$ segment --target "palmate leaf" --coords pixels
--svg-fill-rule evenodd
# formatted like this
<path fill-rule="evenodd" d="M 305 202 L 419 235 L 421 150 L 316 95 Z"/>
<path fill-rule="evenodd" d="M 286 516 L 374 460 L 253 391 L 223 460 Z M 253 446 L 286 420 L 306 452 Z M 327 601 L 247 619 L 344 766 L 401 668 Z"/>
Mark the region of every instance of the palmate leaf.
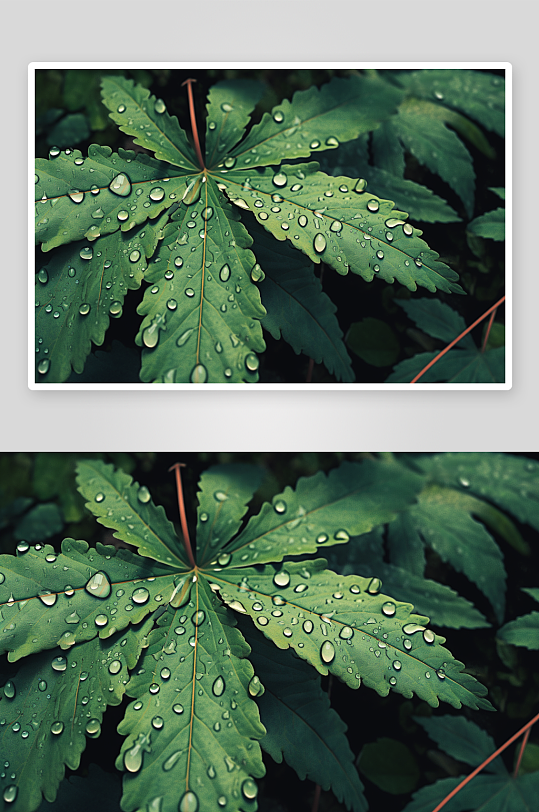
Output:
<path fill-rule="evenodd" d="M 360 465 L 346 462 L 326 476 L 323 472 L 298 480 L 295 490 L 288 486 L 269 503 L 265 503 L 257 516 L 252 517 L 244 530 L 225 547 L 224 560 L 233 567 L 281 561 L 285 556 L 312 553 L 321 548 L 348 542 L 351 536 L 367 532 L 375 526 L 389 521 L 414 501 L 422 482 L 420 478 L 411 476 L 411 472 L 372 461 L 363 461 Z"/>
<path fill-rule="evenodd" d="M 138 311 L 144 318 L 136 342 L 143 347 L 141 379 L 147 381 L 203 383 L 257 381 L 259 361 L 256 353 L 265 349 L 260 320 L 265 314 L 258 290 L 249 277 L 255 264 L 255 257 L 249 249 L 252 241 L 232 207 L 224 201 L 213 179 L 209 178 L 200 195 L 200 205 L 180 208 L 166 228 L 155 259 L 145 277 L 149 283 L 157 283 L 147 290 Z"/>
<path fill-rule="evenodd" d="M 321 678 L 309 666 L 290 651 L 279 650 L 268 640 L 256 633 L 239 617 L 239 625 L 251 648 L 250 659 L 257 672 L 264 675 L 264 693 L 257 698 L 262 722 L 266 729 L 266 734 L 261 741 L 261 746 L 278 763 L 285 759 L 302 780 L 308 778 L 318 784 L 325 790 L 331 789 L 338 799 L 355 812 L 364 812 L 367 808 L 362 786 L 353 762 L 353 756 L 345 734 L 346 726 L 335 711 L 331 709 L 328 694 L 321 689 Z"/>
<path fill-rule="evenodd" d="M 260 568 L 225 568 L 211 577 L 222 599 L 234 610 L 249 615 L 258 629 L 281 649 L 292 648 L 298 656 L 310 663 L 321 674 L 333 673 L 353 689 L 363 684 L 385 697 L 392 689 L 410 699 L 413 693 L 436 708 L 440 698 L 458 708 L 464 704 L 474 708 L 491 709 L 490 703 L 481 697 L 486 693 L 472 677 L 461 672 L 463 667 L 441 644 L 446 640 L 425 627 L 428 618 L 413 614 L 411 604 L 399 603 L 378 592 L 380 581 L 376 578 L 366 579 L 355 575 L 341 576 L 325 568 L 326 563 L 322 558 L 298 563 L 288 562 L 279 570 L 270 565 Z"/>
<path fill-rule="evenodd" d="M 322 290 L 321 283 L 314 273 L 313 263 L 304 254 L 293 250 L 287 241 L 281 242 L 274 240 L 255 222 L 249 224 L 249 230 L 255 239 L 254 250 L 265 275 L 259 285 L 262 301 L 267 313 L 262 320 L 262 326 L 278 339 L 282 336 L 293 348 L 296 354 L 303 353 L 318 363 L 323 362 L 330 373 L 343 382 L 353 381 L 354 377 L 349 358 L 335 314 L 336 307 Z"/>
<path fill-rule="evenodd" d="M 169 609 L 159 620 L 159 627 L 152 633 L 138 672 L 127 685 L 127 693 L 138 700 L 129 706 L 118 732 L 127 736 L 117 761 L 118 768 L 127 770 L 121 807 L 127 812 L 146 806 L 159 808 L 160 812 L 186 812 L 223 807 L 248 811 L 256 809 L 257 787 L 251 776 L 260 777 L 265 773 L 258 741 L 266 732 L 260 721 L 257 707 L 252 698 L 260 689 L 251 664 L 245 658 L 250 649 L 228 613 L 212 593 L 204 578 L 191 585 L 189 605 L 175 610 Z"/>
<path fill-rule="evenodd" d="M 264 93 L 264 86 L 261 82 L 237 79 L 219 82 L 210 89 L 208 96 L 206 130 L 206 166 L 216 166 L 241 139 L 250 120 L 250 114 Z"/>
<path fill-rule="evenodd" d="M 385 201 L 365 192 L 365 183 L 345 177 L 333 177 L 318 171 L 318 164 L 312 162 L 308 164 L 284 165 L 277 172 L 270 168 L 249 176 L 233 170 L 223 176 L 223 183 L 231 200 L 241 208 L 251 211 L 266 229 L 278 240 L 288 240 L 317 264 L 322 260 L 343 275 L 351 270 L 371 282 L 376 275 L 388 282 L 398 281 L 414 292 L 419 284 L 431 291 L 463 292 L 456 282 L 458 275 L 447 267 L 419 236 L 423 233 L 406 222 L 407 214 L 394 210 L 392 201 Z"/>
<path fill-rule="evenodd" d="M 142 635 L 128 630 L 104 641 L 97 637 L 67 651 L 59 650 L 43 652 L 24 662 L 15 676 L 6 683 L 0 702 L 0 737 L 2 750 L 9 753 L 9 772 L 4 768 L 0 782 L 0 793 L 6 801 L 16 791 L 17 808 L 26 810 L 37 809 L 43 793 L 46 800 L 53 801 L 67 766 L 73 770 L 77 769 L 88 738 L 96 738 L 100 733 L 102 719 L 108 705 L 119 705 L 125 692 L 129 669 L 135 666 L 141 651 Z M 148 633 L 153 623 L 149 620 L 142 628 Z"/>

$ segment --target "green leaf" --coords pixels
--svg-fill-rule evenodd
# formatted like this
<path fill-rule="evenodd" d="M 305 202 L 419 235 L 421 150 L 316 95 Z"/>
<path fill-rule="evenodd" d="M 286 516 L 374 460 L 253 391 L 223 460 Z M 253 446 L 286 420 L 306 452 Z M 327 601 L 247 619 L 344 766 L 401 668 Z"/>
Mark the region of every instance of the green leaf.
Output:
<path fill-rule="evenodd" d="M 218 165 L 221 161 L 241 139 L 250 120 L 250 114 L 263 94 L 265 86 L 260 82 L 250 80 L 236 79 L 219 82 L 212 86 L 208 95 L 206 133 L 206 162 L 209 167 Z"/>
<path fill-rule="evenodd" d="M 96 517 L 99 523 L 115 530 L 114 536 L 138 548 L 141 555 L 181 569 L 186 568 L 186 556 L 173 527 L 161 506 L 155 506 L 146 486 L 139 486 L 130 476 L 99 460 L 80 461 L 77 467 L 77 476 L 78 490 L 87 499 L 86 506 Z"/>
<path fill-rule="evenodd" d="M 197 549 L 198 564 L 202 567 L 209 558 L 214 557 L 216 548 L 222 548 L 237 532 L 241 525 L 241 520 L 247 510 L 247 504 L 263 481 L 265 475 L 263 469 L 253 465 L 218 465 L 206 470 L 200 477 L 198 496 Z"/>
<path fill-rule="evenodd" d="M 155 259 L 145 276 L 146 281 L 157 284 L 147 290 L 138 311 L 144 317 L 136 341 L 143 347 L 141 380 L 146 381 L 203 383 L 257 381 L 259 360 L 255 353 L 265 349 L 260 320 L 265 314 L 258 290 L 249 277 L 255 264 L 255 257 L 249 249 L 252 241 L 233 208 L 220 200 L 220 194 L 213 180 L 209 179 L 204 188 L 201 208 L 182 205 L 166 228 Z M 209 263 L 214 263 L 215 270 L 207 271 Z"/>
<path fill-rule="evenodd" d="M 463 762 L 475 768 L 484 762 L 496 749 L 495 743 L 491 736 L 472 721 L 463 717 L 446 715 L 427 718 L 415 716 L 414 721 L 421 725 L 433 741 L 447 754 L 458 761 Z M 485 766 L 485 771 L 507 776 L 507 770 L 500 756 Z"/>
<path fill-rule="evenodd" d="M 422 481 L 405 470 L 370 461 L 365 461 L 360 464 L 346 462 L 326 476 L 322 471 L 311 477 L 299 479 L 294 490 L 288 486 L 269 503 L 264 504 L 259 514 L 251 518 L 247 526 L 226 548 L 233 566 L 239 566 L 280 561 L 286 556 L 313 553 L 321 547 L 348 542 L 351 536 L 367 532 L 376 526 L 391 520 L 414 500 Z"/>
<path fill-rule="evenodd" d="M 4 771 L 0 788 L 5 791 L 10 785 L 17 788 L 16 802 L 10 809 L 31 812 L 39 807 L 42 794 L 48 802 L 54 800 L 66 766 L 73 770 L 77 769 L 88 738 L 97 738 L 101 731 L 101 724 L 107 705 L 119 705 L 125 692 L 127 670 L 136 664 L 141 648 L 141 636 L 129 630 L 123 634 L 115 636 L 106 642 L 98 638 L 79 644 L 75 650 L 42 652 L 29 661 L 25 661 L 15 676 L 6 683 L 0 707 L 0 713 L 8 715 L 11 739 L 9 751 L 9 771 L 16 774 L 16 785 Z"/>
<path fill-rule="evenodd" d="M 505 241 L 505 209 L 498 208 L 476 218 L 467 225 L 467 230 L 476 235 L 487 239 L 491 239 L 497 241 Z"/>
<path fill-rule="evenodd" d="M 152 632 L 138 672 L 129 682 L 126 692 L 138 701 L 129 704 L 124 720 L 119 724 L 119 733 L 127 736 L 116 766 L 125 771 L 122 807 L 126 812 L 154 803 L 164 812 L 217 808 L 229 802 L 231 810 L 255 810 L 257 789 L 252 777 L 261 777 L 265 773 L 258 741 L 265 733 L 249 688 L 254 677 L 253 667 L 245 658 L 250 650 L 229 614 L 214 596 L 204 580 L 200 578 L 191 588 L 191 608 L 167 611 L 159 620 L 159 627 Z"/>
<path fill-rule="evenodd" d="M 259 634 L 255 634 L 244 620 L 239 625 L 251 648 L 250 658 L 256 672 L 264 675 L 264 694 L 256 698 L 262 722 L 267 732 L 260 742 L 261 746 L 278 764 L 284 759 L 296 772 L 301 780 L 308 778 L 318 784 L 325 790 L 331 789 L 339 801 L 355 812 L 365 812 L 367 806 L 345 733 L 347 728 L 336 712 L 330 707 L 329 696 L 321 689 L 321 678 L 302 660 L 294 656 L 292 652 L 279 650 Z"/>
<path fill-rule="evenodd" d="M 96 807 L 102 812 L 118 812 L 121 794 L 121 783 L 117 775 L 103 770 L 95 764 L 89 764 L 87 776 L 72 775 L 61 783 L 56 801 L 51 804 L 44 800 L 39 808 L 38 812 L 71 812 L 76 807 L 78 812 L 95 812 Z"/>
<path fill-rule="evenodd" d="M 539 773 L 532 773 L 514 779 L 510 776 L 478 775 L 469 784 L 465 785 L 451 801 L 446 804 L 447 812 L 508 812 L 529 812 L 534 809 L 539 788 Z M 403 812 L 430 812 L 464 779 L 462 775 L 456 778 L 442 779 L 433 784 L 423 788 L 414 794 L 413 800 L 404 808 Z"/>
<path fill-rule="evenodd" d="M 526 647 L 531 650 L 539 649 L 539 611 L 534 611 L 507 623 L 498 631 L 497 636 L 502 640 L 513 645 Z M 529 594 L 539 603 L 539 588 L 528 588 L 522 590 Z"/>
<path fill-rule="evenodd" d="M 353 689 L 363 684 L 385 697 L 392 689 L 410 699 L 413 693 L 436 708 L 440 698 L 457 708 L 464 704 L 473 708 L 490 709 L 490 703 L 481 697 L 485 691 L 471 676 L 461 673 L 463 666 L 441 645 L 446 640 L 425 628 L 428 618 L 414 614 L 411 604 L 399 603 L 378 592 L 380 579 L 341 575 L 326 569 L 323 558 L 295 563 L 288 561 L 280 571 L 270 565 L 256 569 L 227 567 L 211 576 L 223 601 L 234 610 L 249 615 L 258 628 L 281 649 L 293 648 L 297 655 L 311 664 L 321 674 L 333 673 Z M 252 603 L 245 596 L 252 591 L 256 600 Z"/>
<path fill-rule="evenodd" d="M 460 110 L 479 122 L 483 126 L 503 137 L 505 124 L 505 83 L 503 78 L 496 75 L 465 69 L 423 69 L 410 72 L 404 71 L 395 74 L 395 78 L 398 83 L 416 96 L 435 101 L 443 101 L 444 105 Z"/>
<path fill-rule="evenodd" d="M 142 154 L 120 149 L 117 155 L 108 147 L 90 145 L 86 159 L 79 150 L 68 150 L 49 159 L 36 159 L 35 207 L 36 213 L 36 243 L 43 243 L 42 250 L 48 251 L 57 246 L 85 238 L 92 242 L 105 235 L 120 231 L 125 232 L 156 217 L 174 205 L 174 199 L 180 200 L 185 192 L 186 182 L 191 176 Z M 166 185 L 166 191 L 159 181 Z"/>
<path fill-rule="evenodd" d="M 70 147 L 87 139 L 90 137 L 90 126 L 87 118 L 83 113 L 67 114 L 51 130 L 48 136 L 49 143 L 57 145 L 61 147 Z"/>
<path fill-rule="evenodd" d="M 97 550 L 89 549 L 85 542 L 66 539 L 62 542 L 62 552 L 58 555 L 50 545 L 31 547 L 25 542 L 18 544 L 18 557 L 0 555 L 0 570 L 4 578 L 0 585 L 1 627 L 1 651 L 7 651 L 9 661 L 13 662 L 32 653 L 60 646 L 65 652 L 77 644 L 98 637 L 105 640 L 130 624 L 138 623 L 174 593 L 177 580 L 181 585 L 184 580 L 164 565 L 152 564 L 126 550 L 115 551 L 113 547 L 100 545 Z M 116 605 L 112 608 L 107 600 L 114 591 Z"/>
<path fill-rule="evenodd" d="M 432 172 L 439 175 L 456 193 L 462 201 L 469 217 L 473 213 L 475 178 L 472 159 L 468 151 L 457 135 L 440 121 L 422 113 L 414 113 L 413 106 L 406 105 L 399 108 L 399 114 L 395 121 L 395 126 L 400 138 L 409 152 Z"/>
<path fill-rule="evenodd" d="M 30 542 L 43 541 L 62 531 L 64 523 L 61 511 L 55 503 L 37 505 L 27 512 L 17 524 L 14 530 L 15 539 L 25 539 Z"/>
<path fill-rule="evenodd" d="M 369 317 L 352 324 L 347 334 L 346 342 L 352 351 L 366 362 L 377 367 L 389 366 L 394 363 L 400 352 L 398 340 L 392 329 L 383 321 Z"/>
<path fill-rule="evenodd" d="M 424 551 L 424 544 L 411 516 L 407 512 L 399 515 L 388 527 L 388 552 L 392 564 L 419 576 L 423 575 L 426 563 Z"/>
<path fill-rule="evenodd" d="M 253 270 L 252 275 L 264 274 L 259 285 L 262 302 L 267 312 L 261 323 L 277 340 L 282 336 L 292 347 L 297 354 L 303 353 L 318 363 L 323 362 L 330 373 L 334 374 L 339 381 L 350 382 L 354 380 L 354 376 L 338 322 L 334 314 L 336 309 L 327 295 L 323 292 L 321 283 L 314 273 L 313 263 L 304 255 L 292 249 L 288 243 L 271 240 L 266 232 L 256 224 L 249 224 L 250 233 L 255 237 L 254 251 L 261 267 L 261 271 Z"/>
<path fill-rule="evenodd" d="M 376 166 L 382 170 L 386 171 L 398 178 L 404 178 L 405 163 L 403 147 L 399 140 L 397 131 L 395 127 L 393 119 L 382 123 L 379 128 L 372 133 L 372 145 L 373 161 Z"/>
<path fill-rule="evenodd" d="M 376 742 L 367 744 L 363 748 L 359 758 L 358 765 L 361 772 L 381 789 L 393 795 L 409 793 L 415 788 L 420 776 L 420 771 L 415 757 L 409 748 L 397 740 L 381 736 Z"/>
<path fill-rule="evenodd" d="M 128 79 L 118 76 L 110 76 L 102 79 L 102 92 L 103 102 L 110 111 L 109 115 L 118 125 L 123 132 L 134 137 L 135 143 L 154 152 L 157 158 L 184 169 L 199 169 L 195 153 L 189 142 L 176 117 L 169 115 L 163 102 L 155 98 L 148 90 Z"/>
<path fill-rule="evenodd" d="M 382 169 L 375 167 L 361 167 L 360 174 L 366 179 L 368 188 L 376 189 L 377 194 L 382 198 L 393 200 L 397 208 L 408 212 L 414 219 L 429 223 L 438 222 L 442 223 L 457 222 L 461 219 L 451 206 L 443 199 L 424 186 L 411 180 L 397 177 Z"/>
<path fill-rule="evenodd" d="M 432 291 L 462 292 L 455 281 L 457 277 L 420 238 L 422 232 L 405 222 L 407 214 L 394 210 L 393 203 L 365 193 L 364 183 L 345 177 L 333 177 L 317 171 L 317 163 L 284 166 L 277 171 L 268 168 L 250 178 L 246 188 L 244 173 L 232 171 L 224 176 L 227 195 L 240 208 L 250 210 L 270 233 L 280 241 L 287 239 L 316 263 L 323 261 L 343 275 L 350 269 L 368 281 L 377 276 L 388 282 L 396 280 L 413 291 L 420 285 Z M 327 205 L 325 197 L 331 198 L 331 205 Z"/>
<path fill-rule="evenodd" d="M 236 159 L 234 164 L 236 168 L 247 168 L 253 164 L 258 166 L 279 165 L 285 155 L 288 161 L 293 158 L 306 157 L 312 153 L 337 148 L 341 142 L 348 141 L 375 128 L 393 113 L 401 97 L 401 91 L 380 81 L 356 76 L 345 78 L 336 78 L 319 89 L 312 87 L 294 94 L 292 101 L 284 100 L 269 113 L 265 113 L 260 123 L 254 126 L 243 142 L 230 152 L 231 157 Z M 253 160 L 253 150 L 256 150 L 256 161 Z"/>
<path fill-rule="evenodd" d="M 397 304 L 401 306 L 411 320 L 415 322 L 418 328 L 429 335 L 446 343 L 450 343 L 461 333 L 466 329 L 466 323 L 462 316 L 445 303 L 435 300 L 423 298 L 412 300 L 396 300 Z M 459 346 L 468 349 L 475 348 L 472 337 L 468 334 L 459 341 Z"/>
<path fill-rule="evenodd" d="M 483 500 L 487 500 L 512 514 L 522 523 L 527 523 L 539 531 L 539 465 L 536 461 L 517 455 L 498 453 L 458 453 L 450 452 L 442 455 L 421 455 L 414 458 L 414 467 L 428 475 L 430 480 L 438 484 L 460 489 L 466 493 L 471 493 Z"/>
<path fill-rule="evenodd" d="M 505 379 L 505 347 L 495 349 L 482 352 L 478 349 L 474 350 L 451 350 L 438 360 L 435 365 L 425 372 L 417 383 L 433 383 L 442 381 L 446 383 L 503 383 Z M 408 360 L 399 363 L 387 379 L 385 383 L 409 383 L 431 361 L 437 356 L 438 352 L 419 354 Z"/>

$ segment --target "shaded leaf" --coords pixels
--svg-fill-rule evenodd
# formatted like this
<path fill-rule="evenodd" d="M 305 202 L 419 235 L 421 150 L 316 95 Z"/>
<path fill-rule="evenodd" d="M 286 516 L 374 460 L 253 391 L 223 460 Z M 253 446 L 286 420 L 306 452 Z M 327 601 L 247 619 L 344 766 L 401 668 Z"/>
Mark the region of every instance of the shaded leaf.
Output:
<path fill-rule="evenodd" d="M 497 241 L 505 241 L 505 209 L 498 208 L 476 218 L 467 225 L 467 230 L 480 237 L 491 239 Z"/>
<path fill-rule="evenodd" d="M 420 773 L 418 764 L 410 749 L 405 745 L 397 740 L 385 737 L 381 737 L 375 742 L 364 745 L 359 758 L 358 767 L 362 774 L 384 791 L 394 795 L 409 793 L 415 788 L 419 779 Z"/>
<path fill-rule="evenodd" d="M 526 647 L 531 650 L 539 649 L 539 611 L 534 611 L 507 623 L 502 628 L 498 630 L 497 636 L 502 640 L 513 645 Z M 529 594 L 539 603 L 539 588 L 528 588 L 522 590 Z"/>
<path fill-rule="evenodd" d="M 378 319 L 368 317 L 359 322 L 352 324 L 347 334 L 346 342 L 352 351 L 366 362 L 377 367 L 389 366 L 394 363 L 399 354 L 399 344 L 396 336 L 392 329 L 384 322 Z"/>
<path fill-rule="evenodd" d="M 443 716 L 433 716 L 429 718 L 414 717 L 415 722 L 422 726 L 430 737 L 446 753 L 458 761 L 463 762 L 473 767 L 479 766 L 497 749 L 494 740 L 481 728 L 473 722 L 463 717 L 445 715 Z M 485 771 L 507 776 L 507 771 L 501 757 L 498 757 L 485 766 Z"/>
<path fill-rule="evenodd" d="M 15 539 L 25 539 L 30 542 L 41 541 L 45 540 L 62 531 L 64 524 L 62 513 L 55 503 L 37 505 L 27 512 L 17 524 L 14 530 Z"/>
<path fill-rule="evenodd" d="M 258 81 L 239 79 L 220 81 L 211 87 L 208 96 L 206 130 L 206 162 L 209 167 L 216 166 L 241 139 L 250 120 L 250 114 L 264 93 L 264 85 Z"/>

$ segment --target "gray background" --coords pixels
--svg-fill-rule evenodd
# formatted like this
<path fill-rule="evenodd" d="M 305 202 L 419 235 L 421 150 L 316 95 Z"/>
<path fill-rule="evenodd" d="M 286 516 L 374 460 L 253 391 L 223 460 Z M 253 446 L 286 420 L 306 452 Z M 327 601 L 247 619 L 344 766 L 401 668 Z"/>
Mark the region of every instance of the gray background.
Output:
<path fill-rule="evenodd" d="M 533 2 L 475 2 L 325 2 L 250 0 L 239 2 L 114 2 L 47 2 L 10 4 L 9 20 L 4 20 L 2 59 L 2 229 L 0 367 L 2 374 L 0 451 L 75 450 L 332 450 L 482 450 L 537 451 L 537 416 L 538 274 L 535 257 L 537 177 L 537 146 L 536 15 Z M 240 62 L 270 61 L 293 62 L 510 62 L 513 66 L 513 183 L 514 205 L 513 262 L 513 387 L 511 391 L 344 391 L 256 391 L 256 387 L 219 391 L 48 391 L 38 392 L 27 389 L 27 279 L 27 69 L 30 62 L 88 62 L 92 61 L 133 62 Z"/>

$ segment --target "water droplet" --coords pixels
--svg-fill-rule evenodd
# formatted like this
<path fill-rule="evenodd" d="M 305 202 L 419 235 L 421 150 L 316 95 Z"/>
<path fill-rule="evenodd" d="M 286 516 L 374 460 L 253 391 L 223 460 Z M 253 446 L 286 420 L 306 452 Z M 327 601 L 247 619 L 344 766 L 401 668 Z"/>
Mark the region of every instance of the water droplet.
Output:
<path fill-rule="evenodd" d="M 51 665 L 52 669 L 58 672 L 62 672 L 66 670 L 67 662 L 66 658 L 62 657 L 57 657 L 53 659 Z"/>
<path fill-rule="evenodd" d="M 4 694 L 7 699 L 13 699 L 16 694 L 16 687 L 13 681 L 8 680 L 4 686 L 3 690 Z"/>
<path fill-rule="evenodd" d="M 48 359 L 42 359 L 37 366 L 37 369 L 40 374 L 46 374 L 48 371 L 50 367 L 50 360 Z"/>
<path fill-rule="evenodd" d="M 397 680 L 396 677 L 392 676 L 389 680 L 390 685 L 394 686 L 397 684 Z"/>
<path fill-rule="evenodd" d="M 44 692 L 47 688 L 47 682 L 44 680 L 40 680 L 38 683 L 38 689 L 42 692 Z"/>
<path fill-rule="evenodd" d="M 182 797 L 179 804 L 178 808 L 178 812 L 198 812 L 199 806 L 197 797 L 193 791 L 187 791 Z"/>
<path fill-rule="evenodd" d="M 117 215 L 117 219 L 122 222 L 125 222 L 129 217 L 129 213 L 125 210 L 120 210 Z"/>
<path fill-rule="evenodd" d="M 257 619 L 258 624 L 262 626 L 268 625 L 269 621 L 267 617 L 263 616 L 259 616 Z"/>
<path fill-rule="evenodd" d="M 133 250 L 129 255 L 129 258 L 130 262 L 134 263 L 138 261 L 139 260 L 141 255 L 140 251 L 136 249 L 137 250 Z"/>
<path fill-rule="evenodd" d="M 193 369 L 191 374 L 190 379 L 192 383 L 206 383 L 208 376 L 207 370 L 205 366 L 201 364 L 197 364 Z"/>
<path fill-rule="evenodd" d="M 347 542 L 350 540 L 350 536 L 348 532 L 343 529 L 339 529 L 334 535 L 334 539 L 340 541 Z"/>
<path fill-rule="evenodd" d="M 395 615 L 396 611 L 396 607 L 394 603 L 390 602 L 385 602 L 382 606 L 382 610 L 383 614 L 389 617 L 391 617 Z"/>
<path fill-rule="evenodd" d="M 274 110 L 272 114 L 273 120 L 277 123 L 282 123 L 284 119 L 284 114 L 279 110 Z"/>
<path fill-rule="evenodd" d="M 352 638 L 354 634 L 354 632 L 352 628 L 348 626 L 344 626 L 341 630 L 339 634 L 340 637 L 347 640 Z"/>
<path fill-rule="evenodd" d="M 146 588 L 140 587 L 135 590 L 131 596 L 131 600 L 138 605 L 143 605 L 148 602 L 149 596 L 149 592 Z"/>
<path fill-rule="evenodd" d="M 229 280 L 231 272 L 228 264 L 224 264 L 219 273 L 219 278 L 220 278 L 222 282 L 226 282 Z"/>
<path fill-rule="evenodd" d="M 220 566 L 225 566 L 229 563 L 231 559 L 231 555 L 228 553 L 223 553 L 218 557 L 217 561 Z"/>
<path fill-rule="evenodd" d="M 111 592 L 111 585 L 106 573 L 102 571 L 98 571 L 91 577 L 85 586 L 85 590 L 90 594 L 98 598 L 103 599 L 107 598 Z"/>
<path fill-rule="evenodd" d="M 257 356 L 253 353 L 249 353 L 245 358 L 245 365 L 247 369 L 251 372 L 256 372 L 259 366 L 259 360 Z"/>
<path fill-rule="evenodd" d="M 157 730 L 158 730 L 162 729 L 164 725 L 164 721 L 162 717 L 160 716 L 155 716 L 152 720 L 152 727 Z"/>
<path fill-rule="evenodd" d="M 440 668 L 436 670 L 436 673 L 440 680 L 444 680 L 446 675 L 445 672 L 446 671 L 442 668 Z"/>
<path fill-rule="evenodd" d="M 197 627 L 203 624 L 204 621 L 206 616 L 204 611 L 203 610 L 199 610 L 199 611 L 193 614 L 191 619 L 194 626 Z"/>
<path fill-rule="evenodd" d="M 469 488 L 470 486 L 470 481 L 467 479 L 463 477 L 459 477 L 459 479 L 458 481 L 462 488 Z"/>
<path fill-rule="evenodd" d="M 178 703 L 175 703 L 172 708 L 173 712 L 177 714 L 177 715 L 181 715 L 184 711 L 184 709 L 182 705 Z"/>
<path fill-rule="evenodd" d="M 108 670 L 110 674 L 115 675 L 121 670 L 122 666 L 121 661 L 117 660 L 113 660 L 109 666 Z"/>
<path fill-rule="evenodd" d="M 224 693 L 225 687 L 225 683 L 222 677 L 218 676 L 215 680 L 212 686 L 212 690 L 215 696 L 219 697 Z"/>
<path fill-rule="evenodd" d="M 274 575 L 273 580 L 274 585 L 282 588 L 287 587 L 290 583 L 290 575 L 286 570 L 282 570 Z"/>
<path fill-rule="evenodd" d="M 394 660 L 392 664 L 394 669 L 398 671 L 401 670 L 402 666 L 402 663 L 398 660 Z"/>
<path fill-rule="evenodd" d="M 277 187 L 282 187 L 286 186 L 288 180 L 287 175 L 283 172 L 279 172 L 274 175 L 272 180 L 274 185 Z"/>
<path fill-rule="evenodd" d="M 127 197 L 131 192 L 131 183 L 129 178 L 126 174 L 122 173 L 114 178 L 109 185 L 110 191 L 119 196 L 123 197 Z"/>
<path fill-rule="evenodd" d="M 162 99 L 156 99 L 155 103 L 154 104 L 154 109 L 157 114 L 163 114 L 166 110 L 166 106 Z"/>
<path fill-rule="evenodd" d="M 75 190 L 71 190 L 68 194 L 69 197 L 73 202 L 78 204 L 82 202 L 84 198 L 84 192 L 80 192 L 79 190 L 73 189 Z"/>
<path fill-rule="evenodd" d="M 368 210 L 374 213 L 378 211 L 379 209 L 379 201 L 374 199 L 372 199 L 368 201 L 367 206 Z"/>
<path fill-rule="evenodd" d="M 314 248 L 317 253 L 323 253 L 326 248 L 327 243 L 325 236 L 319 232 L 315 237 L 313 243 Z"/>
<path fill-rule="evenodd" d="M 405 223 L 403 226 L 403 233 L 407 236 L 412 236 L 413 232 L 413 228 L 409 223 Z"/>
<path fill-rule="evenodd" d="M 78 614 L 74 611 L 65 618 L 65 622 L 69 624 L 77 624 L 80 622 L 80 618 Z"/>
<path fill-rule="evenodd" d="M 191 335 L 194 331 L 194 328 L 190 328 L 183 333 L 182 334 L 177 340 L 176 344 L 178 345 L 176 346 L 183 346 L 187 341 Z"/>
<path fill-rule="evenodd" d="M 410 640 L 406 639 L 403 642 L 403 644 L 404 648 L 408 651 L 412 649 L 412 643 Z"/>
<path fill-rule="evenodd" d="M 341 232 L 343 225 L 341 222 L 337 220 L 333 220 L 330 226 L 330 230 L 335 233 Z"/>
<path fill-rule="evenodd" d="M 378 250 L 376 253 L 377 258 L 381 260 L 384 258 L 384 254 L 382 250 Z"/>
<path fill-rule="evenodd" d="M 153 695 L 159 694 L 160 688 L 159 684 L 155 683 L 151 683 L 149 687 L 149 692 Z"/>
<path fill-rule="evenodd" d="M 308 634 L 309 634 L 313 631 L 314 625 L 312 621 L 310 620 L 305 620 L 302 627 L 304 631 Z"/>
<path fill-rule="evenodd" d="M 125 112 L 126 108 L 127 107 L 123 104 L 120 104 L 117 109 L 117 112 L 121 114 Z"/>
<path fill-rule="evenodd" d="M 247 778 L 243 783 L 241 789 L 243 794 L 246 799 L 250 801 L 255 799 L 258 792 L 258 788 L 255 782 L 251 778 Z"/>
<path fill-rule="evenodd" d="M 408 623 L 402 627 L 402 631 L 406 634 L 410 635 L 420 631 L 424 631 L 426 627 L 413 623 Z"/>
<path fill-rule="evenodd" d="M 273 506 L 276 513 L 281 514 L 285 513 L 287 507 L 286 503 L 282 500 L 277 500 L 274 504 Z"/>
<path fill-rule="evenodd" d="M 330 641 L 326 640 L 322 645 L 320 650 L 320 654 L 321 658 L 324 663 L 329 664 L 334 660 L 335 656 L 335 649 L 333 645 Z"/>
<path fill-rule="evenodd" d="M 49 607 L 55 605 L 57 598 L 57 594 L 53 593 L 49 590 L 41 590 L 38 594 L 39 599 L 44 605 Z"/>
<path fill-rule="evenodd" d="M 79 313 L 81 316 L 85 316 L 89 314 L 91 309 L 91 308 L 90 304 L 86 303 L 84 303 L 80 305 L 79 309 Z"/>
<path fill-rule="evenodd" d="M 185 291 L 185 295 L 189 298 L 195 297 L 194 296 L 195 292 L 194 291 L 192 288 L 186 288 Z"/>
<path fill-rule="evenodd" d="M 91 260 L 93 256 L 93 250 L 91 247 L 87 246 L 83 248 L 82 248 L 79 253 L 80 258 L 84 260 Z"/>
<path fill-rule="evenodd" d="M 258 676 L 254 675 L 250 681 L 248 685 L 248 690 L 250 695 L 254 697 L 260 693 L 262 689 L 262 685 Z"/>
<path fill-rule="evenodd" d="M 161 201 L 165 195 L 164 189 L 160 187 L 155 187 L 149 192 L 149 197 L 152 201 L 157 202 Z"/>
<path fill-rule="evenodd" d="M 435 639 L 435 634 L 429 629 L 425 629 L 423 632 L 423 638 L 426 643 L 430 644 L 434 643 Z"/>
<path fill-rule="evenodd" d="M 375 577 L 371 579 L 371 580 L 366 591 L 370 594 L 376 594 L 380 591 L 382 584 L 381 580 Z"/>
<path fill-rule="evenodd" d="M 108 624 L 108 617 L 104 614 L 100 614 L 96 616 L 95 621 L 94 621 L 96 626 L 100 628 L 102 628 Z"/>
<path fill-rule="evenodd" d="M 47 269 L 45 267 L 41 268 L 37 275 L 37 278 L 40 283 L 45 284 L 48 282 L 48 278 L 49 278 Z"/>

